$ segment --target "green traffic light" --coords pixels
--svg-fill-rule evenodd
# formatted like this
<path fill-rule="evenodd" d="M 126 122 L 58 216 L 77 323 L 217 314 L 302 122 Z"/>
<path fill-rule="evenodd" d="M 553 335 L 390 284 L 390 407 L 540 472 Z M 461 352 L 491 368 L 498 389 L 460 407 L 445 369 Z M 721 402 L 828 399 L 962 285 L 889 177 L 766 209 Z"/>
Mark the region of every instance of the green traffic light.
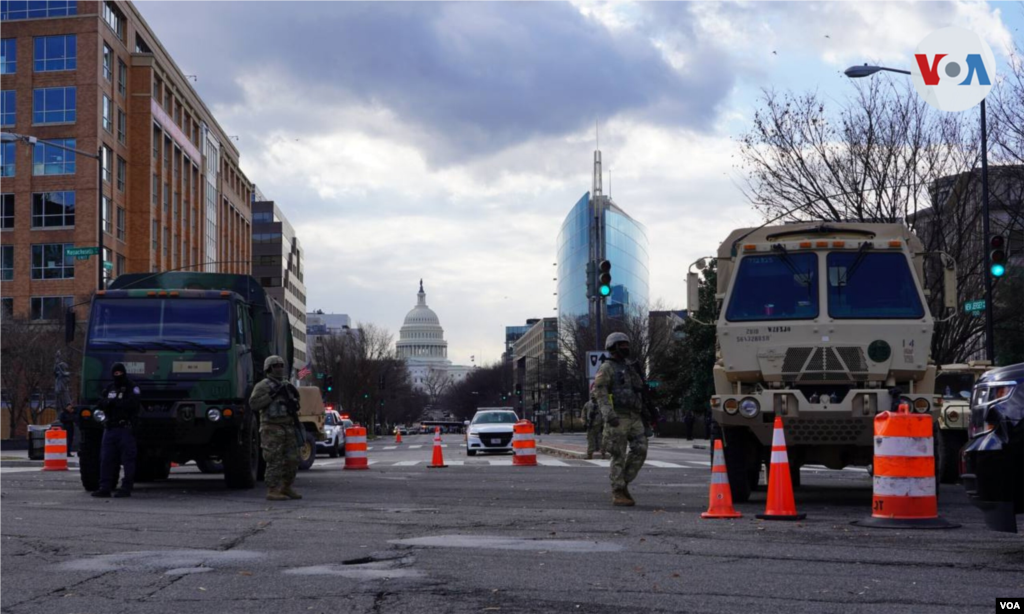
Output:
<path fill-rule="evenodd" d="M 611 294 L 611 290 L 610 286 L 605 285 L 601 285 L 599 289 L 601 296 L 606 297 L 610 295 Z"/>
<path fill-rule="evenodd" d="M 993 264 L 990 268 L 990 272 L 993 277 L 1001 277 L 1004 275 L 1006 270 L 1004 264 Z"/>

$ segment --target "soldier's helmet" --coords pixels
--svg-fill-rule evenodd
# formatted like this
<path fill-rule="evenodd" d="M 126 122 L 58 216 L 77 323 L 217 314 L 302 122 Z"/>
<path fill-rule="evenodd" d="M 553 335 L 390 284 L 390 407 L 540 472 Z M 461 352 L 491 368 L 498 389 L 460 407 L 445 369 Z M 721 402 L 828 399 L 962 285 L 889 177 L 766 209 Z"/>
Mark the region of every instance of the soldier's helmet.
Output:
<path fill-rule="evenodd" d="M 622 342 L 630 343 L 629 337 L 624 333 L 620 332 L 616 332 L 609 335 L 606 340 L 605 347 L 606 350 L 609 351 L 613 350 L 616 344 Z"/>
<path fill-rule="evenodd" d="M 273 367 L 279 365 L 284 367 L 286 363 L 280 356 L 273 355 L 266 358 L 264 364 L 264 372 L 270 371 Z"/>

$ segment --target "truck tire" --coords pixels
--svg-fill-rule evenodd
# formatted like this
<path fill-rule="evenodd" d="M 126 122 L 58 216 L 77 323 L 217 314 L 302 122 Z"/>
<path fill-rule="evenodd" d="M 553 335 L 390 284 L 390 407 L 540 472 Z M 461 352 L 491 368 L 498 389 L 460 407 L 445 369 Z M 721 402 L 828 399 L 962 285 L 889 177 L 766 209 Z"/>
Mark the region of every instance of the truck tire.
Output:
<path fill-rule="evenodd" d="M 81 481 L 85 490 L 90 492 L 98 490 L 100 481 L 101 449 L 103 432 L 99 429 L 82 429 L 78 456 Z"/>
<path fill-rule="evenodd" d="M 261 458 L 258 421 L 253 411 L 246 407 L 242 426 L 235 435 L 231 437 L 224 451 L 223 459 L 225 483 L 228 488 L 237 489 L 250 489 L 255 487 Z"/>
<path fill-rule="evenodd" d="M 210 459 L 203 459 L 195 461 L 202 474 L 219 474 L 224 472 L 224 466 L 222 462 Z"/>
<path fill-rule="evenodd" d="M 138 462 L 136 470 L 135 481 L 141 483 L 165 480 L 169 477 L 171 461 L 168 458 L 148 458 Z"/>
<path fill-rule="evenodd" d="M 949 484 L 954 484 L 958 482 L 960 477 L 959 470 L 959 452 L 969 439 L 965 430 L 938 429 L 936 437 L 936 472 L 940 483 Z"/>
<path fill-rule="evenodd" d="M 307 470 L 311 468 L 316 458 L 316 443 L 315 436 L 308 431 L 304 433 L 304 443 L 300 450 L 300 463 L 298 468 L 301 470 Z"/>
<path fill-rule="evenodd" d="M 743 503 L 749 500 L 751 493 L 751 475 L 757 476 L 760 471 L 760 456 L 758 452 L 758 445 L 744 429 L 728 429 L 724 431 L 725 458 L 731 493 L 734 502 Z"/>
<path fill-rule="evenodd" d="M 339 438 L 335 437 L 333 445 L 329 451 L 329 458 L 337 458 L 339 455 L 339 451 L 340 447 Z"/>

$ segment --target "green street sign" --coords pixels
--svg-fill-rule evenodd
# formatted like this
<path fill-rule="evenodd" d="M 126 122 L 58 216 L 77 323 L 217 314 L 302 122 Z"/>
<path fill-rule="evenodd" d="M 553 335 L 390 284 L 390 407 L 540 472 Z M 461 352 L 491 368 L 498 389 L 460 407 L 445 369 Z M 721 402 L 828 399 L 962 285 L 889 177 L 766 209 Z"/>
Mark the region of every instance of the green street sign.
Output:
<path fill-rule="evenodd" d="M 964 304 L 964 312 L 975 312 L 984 311 L 986 307 L 986 303 L 984 299 L 980 299 L 982 300 L 966 301 Z"/>
<path fill-rule="evenodd" d="M 109 261 L 105 261 L 104 260 L 103 265 L 104 268 L 109 270 L 113 270 L 113 263 Z"/>
<path fill-rule="evenodd" d="M 653 388 L 658 388 L 660 385 L 660 381 L 651 380 L 647 382 L 649 387 L 650 388 L 655 389 Z"/>
<path fill-rule="evenodd" d="M 92 246 L 94 247 L 65 247 L 65 257 L 74 257 L 78 259 L 86 259 L 91 256 L 99 254 L 99 247 Z"/>

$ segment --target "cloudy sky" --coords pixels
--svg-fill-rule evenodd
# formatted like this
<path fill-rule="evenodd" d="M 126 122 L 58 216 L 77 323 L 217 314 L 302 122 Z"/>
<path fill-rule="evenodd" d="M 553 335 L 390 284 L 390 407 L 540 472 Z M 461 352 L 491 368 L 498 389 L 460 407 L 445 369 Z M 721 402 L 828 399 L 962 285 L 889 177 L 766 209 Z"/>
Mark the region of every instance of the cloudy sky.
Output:
<path fill-rule="evenodd" d="M 185 74 L 199 75 L 195 86 L 228 134 L 239 135 L 242 168 L 267 196 L 279 204 L 295 227 L 305 250 L 308 308 L 342 313 L 397 331 L 414 301 L 419 278 L 424 278 L 429 302 L 445 327 L 451 360 L 461 364 L 490 362 L 500 358 L 505 326 L 555 314 L 555 239 L 563 217 L 590 185 L 595 122 L 600 122 L 600 145 L 615 201 L 649 228 L 652 299 L 683 307 L 685 267 L 696 258 L 712 253 L 731 228 L 760 221 L 739 190 L 736 137 L 747 129 L 762 88 L 817 90 L 834 99 L 850 97 L 857 87 L 840 72 L 853 63 L 871 62 L 909 68 L 914 46 L 931 31 L 949 25 L 968 27 L 986 38 L 1002 64 L 1013 44 L 1024 37 L 1024 9 L 1019 2 L 899 3 L 432 3 L 192 2 L 139 1 L 138 7 Z"/>

